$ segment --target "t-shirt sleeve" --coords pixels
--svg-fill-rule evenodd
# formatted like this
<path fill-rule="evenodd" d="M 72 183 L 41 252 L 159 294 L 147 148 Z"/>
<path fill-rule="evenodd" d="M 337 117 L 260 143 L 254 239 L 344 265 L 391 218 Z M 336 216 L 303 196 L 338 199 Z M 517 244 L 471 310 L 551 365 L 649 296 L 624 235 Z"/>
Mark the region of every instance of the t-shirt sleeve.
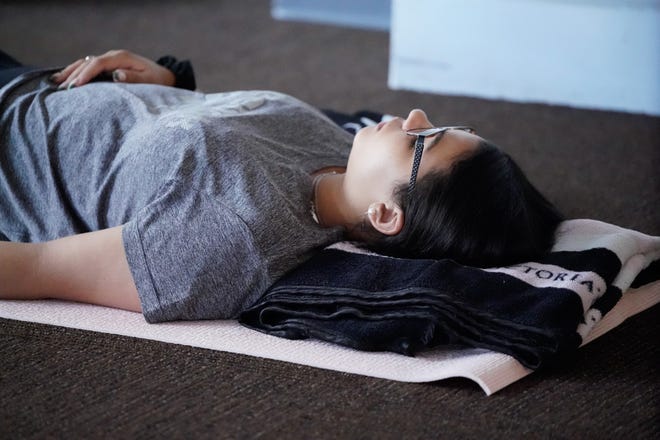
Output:
<path fill-rule="evenodd" d="M 253 236 L 244 221 L 221 202 L 212 198 L 205 192 L 194 189 L 181 182 L 169 181 L 159 197 L 136 214 L 135 218 L 123 225 L 123 242 L 130 269 L 139 294 L 144 317 L 149 323 L 176 320 L 221 319 L 236 318 L 241 311 L 258 299 L 268 286 L 266 272 L 253 240 Z"/>

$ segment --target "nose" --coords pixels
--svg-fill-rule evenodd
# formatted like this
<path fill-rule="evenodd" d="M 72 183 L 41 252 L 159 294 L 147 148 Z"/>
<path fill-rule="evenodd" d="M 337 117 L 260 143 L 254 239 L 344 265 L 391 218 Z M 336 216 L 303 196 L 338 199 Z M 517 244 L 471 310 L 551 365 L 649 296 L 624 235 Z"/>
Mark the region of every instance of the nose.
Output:
<path fill-rule="evenodd" d="M 419 109 L 414 109 L 410 111 L 408 117 L 404 121 L 402 125 L 402 129 L 407 130 L 418 128 L 428 128 L 434 126 L 429 120 L 426 114 L 423 110 Z"/>

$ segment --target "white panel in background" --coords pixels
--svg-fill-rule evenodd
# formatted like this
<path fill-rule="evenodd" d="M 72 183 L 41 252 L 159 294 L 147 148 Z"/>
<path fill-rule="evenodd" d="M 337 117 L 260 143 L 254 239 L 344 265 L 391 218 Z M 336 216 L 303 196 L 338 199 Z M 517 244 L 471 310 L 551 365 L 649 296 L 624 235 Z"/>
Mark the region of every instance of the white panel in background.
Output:
<path fill-rule="evenodd" d="M 303 21 L 376 30 L 388 30 L 390 23 L 390 0 L 271 0 L 271 13 L 274 18 L 282 20 L 288 20 Z"/>
<path fill-rule="evenodd" d="M 528 102 L 537 102 L 660 115 L 660 0 L 392 0 L 392 14 L 389 83 L 390 88 Z"/>

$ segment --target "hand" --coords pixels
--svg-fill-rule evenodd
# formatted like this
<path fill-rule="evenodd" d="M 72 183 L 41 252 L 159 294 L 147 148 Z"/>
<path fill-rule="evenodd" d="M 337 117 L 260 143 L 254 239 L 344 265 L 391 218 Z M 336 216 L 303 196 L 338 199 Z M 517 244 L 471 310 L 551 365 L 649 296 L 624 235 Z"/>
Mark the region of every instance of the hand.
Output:
<path fill-rule="evenodd" d="M 79 59 L 51 77 L 52 81 L 59 84 L 59 88 L 65 88 L 78 87 L 88 83 L 97 76 L 104 73 L 112 75 L 112 81 L 126 83 L 145 83 L 175 86 L 175 75 L 168 69 L 146 58 L 125 50 L 111 50 L 99 56 L 89 56 L 84 59 Z"/>

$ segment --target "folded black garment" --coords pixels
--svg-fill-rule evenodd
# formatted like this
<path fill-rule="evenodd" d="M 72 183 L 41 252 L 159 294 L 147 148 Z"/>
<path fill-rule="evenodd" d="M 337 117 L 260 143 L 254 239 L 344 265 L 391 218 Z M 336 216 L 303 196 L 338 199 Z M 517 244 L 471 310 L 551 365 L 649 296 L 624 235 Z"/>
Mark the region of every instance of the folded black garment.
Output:
<path fill-rule="evenodd" d="M 321 110 L 328 118 L 348 132 L 354 135 L 361 129 L 365 127 L 375 125 L 382 121 L 390 120 L 394 116 L 376 112 L 369 110 L 362 110 L 352 114 L 347 114 L 328 109 Z"/>
<path fill-rule="evenodd" d="M 325 249 L 298 268 L 276 282 L 260 300 L 240 316 L 239 320 L 243 325 L 272 335 L 293 339 L 315 338 L 366 351 L 390 351 L 408 355 L 442 345 L 456 345 L 489 349 L 511 355 L 528 368 L 536 369 L 559 352 L 576 349 L 594 325 L 613 307 L 640 272 L 660 258 L 660 237 L 654 237 L 593 220 L 570 220 L 561 224 L 553 252 L 536 261 L 508 267 L 485 269 L 463 266 L 451 260 L 423 260 L 392 258 L 365 252 L 345 242 Z M 647 269 L 641 278 L 658 280 L 657 269 L 651 278 Z"/>

